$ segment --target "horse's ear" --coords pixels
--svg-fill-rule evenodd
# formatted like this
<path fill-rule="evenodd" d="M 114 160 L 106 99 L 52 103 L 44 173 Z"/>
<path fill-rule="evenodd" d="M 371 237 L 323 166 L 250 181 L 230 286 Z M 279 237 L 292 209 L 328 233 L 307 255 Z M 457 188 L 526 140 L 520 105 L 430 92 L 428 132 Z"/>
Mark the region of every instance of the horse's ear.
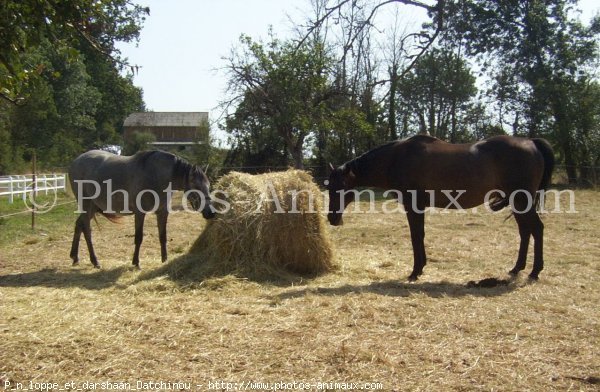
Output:
<path fill-rule="evenodd" d="M 207 173 L 209 167 L 209 163 L 208 162 L 203 170 L 205 174 L 206 173 Z"/>
<path fill-rule="evenodd" d="M 332 163 L 329 163 L 329 168 L 332 173 L 335 169 L 335 168 Z"/>

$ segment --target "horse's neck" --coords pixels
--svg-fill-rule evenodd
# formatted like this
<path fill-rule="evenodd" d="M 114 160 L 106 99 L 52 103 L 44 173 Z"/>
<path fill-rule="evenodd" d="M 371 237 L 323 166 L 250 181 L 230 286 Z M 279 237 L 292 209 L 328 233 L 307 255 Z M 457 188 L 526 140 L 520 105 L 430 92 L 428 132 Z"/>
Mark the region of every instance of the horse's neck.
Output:
<path fill-rule="evenodd" d="M 173 176 L 171 183 L 173 188 L 173 190 L 177 190 L 182 191 L 180 190 L 185 190 L 185 179 L 182 178 L 178 176 Z"/>
<path fill-rule="evenodd" d="M 189 174 L 191 170 L 192 166 L 188 163 L 180 159 L 175 158 L 174 165 L 172 171 L 172 177 L 171 182 L 174 190 L 185 190 L 189 178 Z"/>
<path fill-rule="evenodd" d="M 173 189 L 183 191 L 181 190 L 186 190 L 186 183 L 188 178 L 188 174 L 174 173 L 171 181 Z"/>
<path fill-rule="evenodd" d="M 368 187 L 385 188 L 388 186 L 384 171 L 381 169 L 388 166 L 387 163 L 388 159 L 387 154 L 372 152 L 357 158 L 349 163 L 352 170 L 355 176 L 355 187 Z"/>

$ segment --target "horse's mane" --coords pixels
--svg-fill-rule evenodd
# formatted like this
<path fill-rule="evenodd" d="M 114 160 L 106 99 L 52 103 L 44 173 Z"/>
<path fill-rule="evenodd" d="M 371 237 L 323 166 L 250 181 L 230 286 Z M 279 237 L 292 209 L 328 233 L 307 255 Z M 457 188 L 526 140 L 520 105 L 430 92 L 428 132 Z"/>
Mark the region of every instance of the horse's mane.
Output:
<path fill-rule="evenodd" d="M 142 169 L 144 169 L 148 166 L 151 159 L 160 155 L 171 158 L 173 163 L 172 174 L 172 178 L 179 178 L 183 179 L 187 182 L 190 175 L 200 173 L 201 169 L 182 158 L 174 154 L 165 151 L 157 150 L 146 151 L 138 152 L 135 156 L 135 158 Z"/>
<path fill-rule="evenodd" d="M 149 159 L 154 156 L 159 154 L 163 154 L 165 152 L 158 150 L 150 150 L 148 151 L 141 151 L 135 154 L 133 157 L 142 168 L 146 168 L 148 164 Z"/>
<path fill-rule="evenodd" d="M 412 141 L 416 142 L 419 141 L 423 143 L 432 143 L 441 140 L 433 136 L 425 134 L 418 134 L 404 140 L 402 141 Z"/>
<path fill-rule="evenodd" d="M 202 172 L 199 167 L 190 163 L 184 159 L 178 156 L 174 155 L 173 154 L 174 160 L 173 170 L 172 174 L 173 178 L 183 178 L 187 183 L 188 178 L 192 175 L 198 175 Z"/>
<path fill-rule="evenodd" d="M 379 146 L 362 154 L 359 156 L 345 163 L 343 166 L 344 171 L 349 168 L 354 173 L 360 176 L 366 168 L 370 166 L 371 161 L 377 157 L 379 153 L 383 152 L 399 142 L 396 140 Z"/>
<path fill-rule="evenodd" d="M 349 161 L 344 164 L 344 169 L 348 168 L 356 174 L 360 176 L 362 174 L 367 170 L 374 159 L 380 159 L 380 154 L 385 152 L 392 147 L 400 143 L 407 143 L 411 142 L 422 143 L 432 143 L 440 140 L 429 135 L 419 134 L 402 140 L 397 140 L 386 143 L 366 152 L 352 160 Z"/>

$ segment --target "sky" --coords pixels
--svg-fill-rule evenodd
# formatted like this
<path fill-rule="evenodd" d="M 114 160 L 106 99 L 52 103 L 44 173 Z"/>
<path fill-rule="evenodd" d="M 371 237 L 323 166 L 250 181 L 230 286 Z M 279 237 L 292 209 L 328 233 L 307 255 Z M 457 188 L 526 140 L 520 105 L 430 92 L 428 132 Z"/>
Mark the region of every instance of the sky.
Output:
<path fill-rule="evenodd" d="M 225 99 L 226 80 L 224 73 L 216 71 L 227 63 L 223 58 L 229 55 L 243 33 L 255 38 L 267 38 L 269 26 L 273 25 L 278 37 L 283 38 L 292 34 L 292 27 L 287 15 L 300 15 L 299 6 L 306 5 L 305 0 L 137 0 L 138 4 L 150 7 L 150 14 L 145 21 L 138 44 L 119 44 L 119 48 L 130 63 L 140 66 L 138 73 L 134 76 L 134 84 L 143 88 L 147 109 L 154 111 L 209 111 L 213 115 L 219 102 Z"/>
<path fill-rule="evenodd" d="M 310 1 L 304 0 L 136 0 L 137 4 L 150 7 L 150 14 L 144 23 L 138 44 L 122 44 L 118 45 L 124 57 L 128 58 L 129 63 L 140 67 L 134 78 L 134 84 L 143 88 L 147 109 L 153 111 L 208 111 L 211 121 L 216 121 L 221 113 L 217 105 L 226 98 L 226 81 L 224 72 L 217 71 L 226 65 L 225 57 L 229 55 L 242 33 L 256 40 L 268 38 L 268 30 L 271 25 L 278 38 L 292 37 L 293 27 L 290 19 L 297 22 L 303 20 L 304 11 L 310 9 Z M 596 0 L 579 0 L 580 8 L 584 11 L 581 18 L 586 21 L 594 14 L 600 12 L 600 2 Z M 405 19 L 411 23 L 417 22 L 408 7 L 403 7 L 406 11 Z"/>

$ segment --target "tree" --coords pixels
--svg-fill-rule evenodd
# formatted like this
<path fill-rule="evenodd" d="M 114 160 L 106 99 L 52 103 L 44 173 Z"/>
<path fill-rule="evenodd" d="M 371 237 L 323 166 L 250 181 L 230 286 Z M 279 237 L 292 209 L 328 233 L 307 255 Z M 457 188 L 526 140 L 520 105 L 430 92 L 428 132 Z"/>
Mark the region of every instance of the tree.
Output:
<path fill-rule="evenodd" d="M 578 104 L 573 106 L 575 112 L 570 115 L 575 119 L 574 146 L 578 154 L 577 159 L 580 171 L 579 182 L 583 185 L 597 185 L 600 181 L 598 168 L 600 165 L 600 84 L 595 80 L 582 79 L 573 87 L 574 95 L 574 100 Z"/>
<path fill-rule="evenodd" d="M 252 103 L 248 109 L 244 100 L 238 106 L 233 114 L 227 117 L 225 127 L 231 136 L 231 142 L 232 146 L 225 160 L 225 164 L 231 166 L 239 166 L 247 168 L 246 170 L 257 173 L 265 171 L 270 167 L 284 167 L 288 166 L 288 152 L 286 144 L 269 122 L 265 121 L 263 116 L 256 116 L 252 108 Z"/>
<path fill-rule="evenodd" d="M 331 66 L 331 60 L 328 56 L 322 43 L 313 41 L 298 48 L 291 42 L 280 42 L 271 35 L 271 41 L 267 45 L 253 41 L 249 36 L 242 36 L 240 41 L 241 47 L 230 56 L 226 68 L 229 79 L 229 90 L 234 96 L 226 103 L 240 105 L 240 109 L 236 114 L 237 120 L 254 121 L 274 131 L 283 141 L 288 153 L 293 157 L 293 163 L 296 168 L 303 168 L 305 140 L 319 127 L 315 125 L 321 121 L 321 113 L 325 106 L 325 101 L 333 95 L 328 79 L 328 70 Z"/>
<path fill-rule="evenodd" d="M 299 46 L 316 33 L 326 37 L 333 37 L 333 45 L 338 63 L 336 78 L 339 90 L 346 92 L 354 99 L 361 101 L 360 105 L 371 123 L 376 127 L 375 114 L 380 108 L 381 102 L 386 101 L 385 113 L 387 122 L 376 125 L 381 141 L 400 137 L 398 122 L 406 123 L 406 117 L 398 113 L 397 91 L 399 82 L 412 68 L 423 55 L 432 47 L 444 25 L 443 7 L 445 0 L 427 2 L 407 0 L 351 0 L 314 0 L 315 15 L 304 24 L 305 31 L 299 42 Z M 408 7 L 419 8 L 428 12 L 430 19 L 428 26 L 433 28 L 410 33 L 400 28 L 399 15 Z M 380 24 L 379 14 L 384 14 L 384 10 L 396 11 L 395 22 L 390 26 Z M 384 47 L 384 60 L 385 72 L 380 72 L 382 64 L 373 48 L 379 46 Z M 392 31 L 385 38 L 383 43 L 376 41 L 376 35 L 383 31 Z"/>
<path fill-rule="evenodd" d="M 8 0 L 0 4 L 0 17 L 3 23 L 0 33 L 0 42 L 8 47 L 0 55 L 0 95 L 4 104 L 0 106 L 0 117 L 7 121 L 0 121 L 0 134 L 10 148 L 10 157 L 2 167 L 3 171 L 19 169 L 20 160 L 30 158 L 32 149 L 37 149 L 38 166 L 62 166 L 84 150 L 119 143 L 122 121 L 130 112 L 144 110 L 141 90 L 133 85 L 131 75 L 121 76 L 125 62 L 119 59 L 114 45 L 115 41 L 128 41 L 137 37 L 143 16 L 148 10 L 134 5 L 128 0 L 103 0 L 92 3 L 75 0 L 59 2 L 52 1 Z"/>
<path fill-rule="evenodd" d="M 362 40 L 367 37 L 375 26 L 373 22 L 378 12 L 385 8 L 396 4 L 420 8 L 427 11 L 430 18 L 430 30 L 424 30 L 409 36 L 415 39 L 415 52 L 405 70 L 407 72 L 418 59 L 422 55 L 433 45 L 440 33 L 444 29 L 445 19 L 445 8 L 446 0 L 437 0 L 428 5 L 425 1 L 415 0 L 335 0 L 330 6 L 328 0 L 324 0 L 318 7 L 319 12 L 315 14 L 315 18 L 309 21 L 305 27 L 305 32 L 298 43 L 298 47 L 302 46 L 306 41 L 311 39 L 314 33 L 319 31 L 330 22 L 341 26 L 343 41 L 339 44 L 342 49 L 341 62 L 345 63 L 347 56 L 354 55 L 357 42 L 359 47 Z"/>
<path fill-rule="evenodd" d="M 73 61 L 61 55 L 60 51 L 54 51 L 49 42 L 45 42 L 25 56 L 32 61 L 43 65 L 44 70 L 37 79 L 30 81 L 25 91 L 28 96 L 21 105 L 15 106 L 10 110 L 12 141 L 25 150 L 34 149 L 46 163 L 62 165 L 81 152 L 84 136 L 94 129 L 95 121 L 94 116 L 101 94 L 89 82 L 90 78 L 85 69 L 85 65 L 78 61 Z"/>
<path fill-rule="evenodd" d="M 475 78 L 463 58 L 449 49 L 434 49 L 420 57 L 410 72 L 398 81 L 399 111 L 404 113 L 408 120 L 403 123 L 405 127 L 411 124 L 415 124 L 420 133 L 426 133 L 441 139 L 456 142 L 461 140 L 460 134 L 465 134 L 464 125 L 465 116 L 477 91 L 475 84 Z M 400 133 L 407 134 L 409 130 L 403 129 Z M 463 124 L 462 133 L 459 125 Z"/>
<path fill-rule="evenodd" d="M 0 19 L 2 27 L 0 34 L 0 97 L 14 103 L 21 102 L 26 86 L 43 73 L 43 64 L 24 61 L 22 54 L 43 44 L 45 40 L 50 40 L 62 54 L 73 59 L 79 57 L 81 46 L 85 46 L 122 65 L 126 64 L 118 58 L 118 52 L 115 48 L 115 42 L 120 41 L 128 42 L 138 38 L 141 24 L 150 10 L 134 4 L 131 0 L 99 0 L 92 2 L 84 0 L 67 0 L 58 2 L 51 0 L 4 0 L 0 5 Z"/>
<path fill-rule="evenodd" d="M 140 151 L 143 151 L 148 149 L 152 142 L 156 141 L 156 137 L 153 133 L 149 132 L 134 132 L 130 140 L 125 144 L 123 153 L 126 155 L 132 155 Z"/>
<path fill-rule="evenodd" d="M 500 65 L 503 74 L 513 74 L 515 79 L 500 78 L 505 83 L 502 87 L 509 87 L 508 82 L 513 84 L 512 90 L 519 93 L 518 102 L 523 106 L 522 114 L 527 120 L 527 136 L 547 136 L 555 142 L 567 168 L 569 182 L 577 182 L 577 167 L 582 165 L 575 137 L 576 133 L 574 112 L 583 105 L 574 89 L 584 80 L 589 79 L 591 66 L 598 58 L 597 36 L 600 32 L 600 17 L 596 17 L 589 26 L 585 26 L 571 16 L 576 0 L 535 0 L 508 2 L 498 2 L 493 0 L 449 1 L 446 13 L 448 25 L 446 36 L 453 40 L 460 40 L 470 56 L 478 56 L 484 68 Z M 515 114 L 515 131 L 519 128 L 520 116 Z"/>

